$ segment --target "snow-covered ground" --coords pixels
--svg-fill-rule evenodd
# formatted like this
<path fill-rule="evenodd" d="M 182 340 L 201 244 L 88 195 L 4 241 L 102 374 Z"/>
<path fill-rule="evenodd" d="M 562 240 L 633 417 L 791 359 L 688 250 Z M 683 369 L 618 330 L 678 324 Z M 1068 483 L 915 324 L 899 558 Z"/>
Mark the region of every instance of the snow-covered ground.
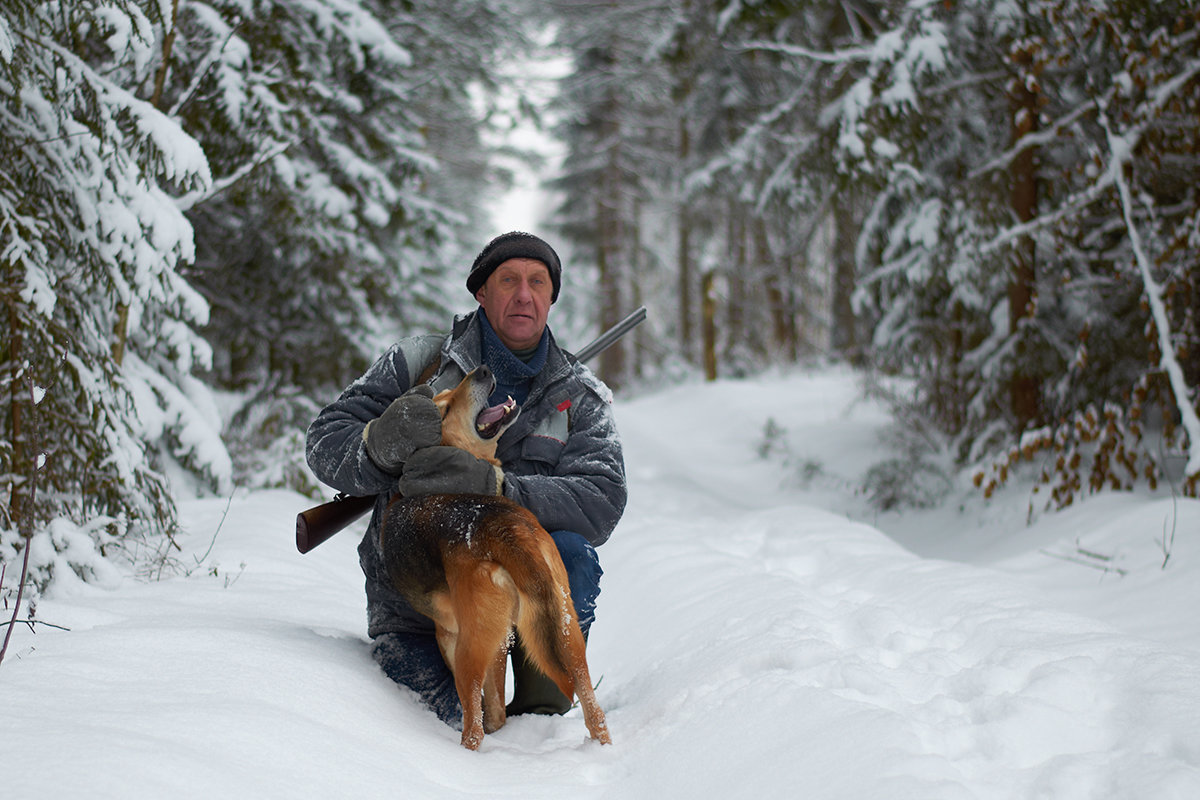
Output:
<path fill-rule="evenodd" d="M 875 515 L 854 488 L 877 457 L 888 417 L 878 405 L 859 400 L 854 376 L 837 369 L 670 389 L 616 406 L 632 485 L 628 513 L 601 555 L 606 573 L 588 656 L 615 743 L 607 748 L 589 741 L 578 710 L 563 718 L 516 718 L 473 753 L 410 695 L 385 679 L 368 655 L 355 533 L 345 532 L 304 557 L 293 550 L 293 519 L 310 502 L 283 490 L 183 503 L 180 563 L 188 572 L 153 583 L 127 577 L 110 587 L 66 586 L 41 602 L 38 618 L 68 629 L 20 627 L 0 672 L 1 795 L 6 798 L 443 798 L 459 796 L 545 798 L 1076 798 L 1197 798 L 1200 787 L 1200 503 L 1157 496 L 1104 496 L 1026 524 L 1028 492 L 1014 488 L 989 503 L 958 489 L 940 509 Z M 766 430 L 775 431 L 769 454 L 760 454 Z"/>

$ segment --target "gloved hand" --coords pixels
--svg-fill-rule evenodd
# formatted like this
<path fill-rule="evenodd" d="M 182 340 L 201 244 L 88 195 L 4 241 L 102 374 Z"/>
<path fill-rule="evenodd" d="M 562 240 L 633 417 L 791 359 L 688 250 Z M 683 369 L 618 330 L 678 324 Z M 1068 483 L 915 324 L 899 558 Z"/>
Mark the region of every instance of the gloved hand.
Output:
<path fill-rule="evenodd" d="M 404 465 L 398 484 L 399 491 L 405 498 L 439 493 L 464 493 L 496 495 L 501 491 L 504 476 L 501 468 L 456 447 L 438 445 L 423 448 L 412 453 Z"/>
<path fill-rule="evenodd" d="M 368 423 L 363 432 L 363 437 L 367 454 L 375 464 L 383 470 L 392 474 L 400 473 L 404 463 L 415 450 L 441 443 L 441 413 L 432 401 L 433 389 L 425 384 L 419 384 L 392 402 L 380 417 Z"/>

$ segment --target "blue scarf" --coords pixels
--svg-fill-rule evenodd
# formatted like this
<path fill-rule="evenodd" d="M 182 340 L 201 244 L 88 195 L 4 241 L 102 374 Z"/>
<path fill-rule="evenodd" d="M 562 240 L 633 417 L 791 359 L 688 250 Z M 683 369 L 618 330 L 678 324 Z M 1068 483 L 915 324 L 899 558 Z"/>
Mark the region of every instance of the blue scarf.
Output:
<path fill-rule="evenodd" d="M 482 334 L 482 362 L 490 368 L 496 380 L 496 388 L 488 402 L 493 405 L 501 403 L 510 396 L 519 404 L 523 404 L 527 398 L 534 378 L 539 374 L 546 362 L 549 338 L 548 330 L 544 330 L 538 345 L 533 354 L 524 360 L 513 353 L 500 339 L 490 324 L 484 311 L 481 307 L 478 312 Z"/>

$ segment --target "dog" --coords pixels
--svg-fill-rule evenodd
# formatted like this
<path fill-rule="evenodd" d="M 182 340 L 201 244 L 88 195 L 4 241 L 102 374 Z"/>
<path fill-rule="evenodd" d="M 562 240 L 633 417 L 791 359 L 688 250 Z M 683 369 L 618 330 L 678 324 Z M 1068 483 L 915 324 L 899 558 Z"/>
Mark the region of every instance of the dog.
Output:
<path fill-rule="evenodd" d="M 438 494 L 390 501 L 381 526 L 381 548 L 390 581 L 415 609 L 433 621 L 441 655 L 452 672 L 463 711 L 462 746 L 477 751 L 486 733 L 493 733 L 506 723 L 505 692 L 507 653 L 518 635 L 531 662 L 552 679 L 566 696 L 578 695 L 590 737 L 608 745 L 611 741 L 604 714 L 595 697 L 585 655 L 585 645 L 569 590 L 566 571 L 553 540 L 531 512 L 505 497 L 467 494 Z M 469 372 L 456 388 L 441 392 L 432 398 L 442 415 L 442 443 L 467 451 L 498 466 L 495 453 L 498 437 L 515 421 L 520 411 L 511 397 L 500 406 L 487 405 L 496 383 L 486 365 Z"/>

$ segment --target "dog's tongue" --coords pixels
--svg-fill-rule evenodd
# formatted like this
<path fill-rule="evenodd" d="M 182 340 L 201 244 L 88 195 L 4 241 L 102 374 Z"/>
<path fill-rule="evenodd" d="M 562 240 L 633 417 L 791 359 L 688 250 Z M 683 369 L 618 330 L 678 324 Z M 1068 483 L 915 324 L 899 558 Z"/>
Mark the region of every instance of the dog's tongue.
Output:
<path fill-rule="evenodd" d="M 501 420 L 515 403 L 512 398 L 508 398 L 505 403 L 483 409 L 479 414 L 477 418 L 477 424 L 481 426 L 485 426 Z"/>

